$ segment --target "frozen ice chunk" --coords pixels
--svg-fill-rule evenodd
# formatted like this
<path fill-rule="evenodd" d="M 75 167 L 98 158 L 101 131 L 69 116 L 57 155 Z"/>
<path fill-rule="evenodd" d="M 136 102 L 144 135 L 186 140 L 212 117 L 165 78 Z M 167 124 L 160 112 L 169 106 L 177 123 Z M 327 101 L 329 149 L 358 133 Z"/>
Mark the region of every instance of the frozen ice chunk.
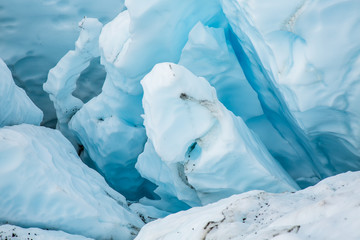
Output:
<path fill-rule="evenodd" d="M 271 156 L 258 138 L 247 127 L 241 118 L 235 116 L 218 101 L 215 90 L 204 78 L 198 78 L 182 66 L 170 63 L 157 64 L 142 81 L 144 92 L 143 104 L 145 113 L 144 120 L 147 135 L 151 141 L 159 158 L 154 160 L 155 165 L 163 164 L 167 167 L 152 169 L 151 148 L 145 149 L 144 156 L 146 163 L 138 164 L 138 169 L 142 175 L 152 180 L 170 195 L 177 196 L 174 192 L 181 194 L 179 200 L 183 201 L 191 206 L 209 203 L 234 194 L 255 189 L 261 189 L 273 192 L 291 191 L 298 187 L 282 168 Z M 146 157 L 147 153 L 151 157 Z"/>
<path fill-rule="evenodd" d="M 7 222 L 24 227 L 35 227 L 62 230 L 69 233 L 100 239 L 132 239 L 143 224 L 139 217 L 130 211 L 124 197 L 109 187 L 99 174 L 82 163 L 72 145 L 58 130 L 24 124 L 0 129 L 0 190 L 1 194 L 0 205 L 0 222 Z"/>
<path fill-rule="evenodd" d="M 203 207 L 198 207 L 171 215 L 163 219 L 159 219 L 144 226 L 137 237 L 136 240 L 169 239 L 263 239 L 346 239 L 355 240 L 360 238 L 357 224 L 350 224 L 358 222 L 358 216 L 360 212 L 360 208 L 352 206 L 358 205 L 360 177 L 360 172 L 349 173 L 340 175 L 324 180 L 315 186 L 295 193 L 286 193 L 274 194 L 258 191 L 253 191 L 234 196 Z"/>
<path fill-rule="evenodd" d="M 0 123 L 0 127 L 8 125 L 14 125 L 24 123 L 39 125 L 42 120 L 43 116 L 42 111 L 35 106 L 35 105 L 26 94 L 24 90 L 15 85 L 10 71 L 4 62 L 0 57 Z"/>
<path fill-rule="evenodd" d="M 267 3 L 260 1 L 251 1 L 221 0 L 222 6 L 234 33 L 232 42 L 236 49 L 241 64 L 248 79 L 252 79 L 254 88 L 258 93 L 268 117 L 303 157 L 303 161 L 312 161 L 317 167 L 323 177 L 349 170 L 355 170 L 360 168 L 360 146 L 359 121 L 360 111 L 358 107 L 360 93 L 359 72 L 360 61 L 359 48 L 360 17 L 357 10 L 360 6 L 360 2 L 355 0 L 345 2 L 340 0 L 322 1 L 303 1 L 299 0 L 286 2 L 278 0 Z"/>

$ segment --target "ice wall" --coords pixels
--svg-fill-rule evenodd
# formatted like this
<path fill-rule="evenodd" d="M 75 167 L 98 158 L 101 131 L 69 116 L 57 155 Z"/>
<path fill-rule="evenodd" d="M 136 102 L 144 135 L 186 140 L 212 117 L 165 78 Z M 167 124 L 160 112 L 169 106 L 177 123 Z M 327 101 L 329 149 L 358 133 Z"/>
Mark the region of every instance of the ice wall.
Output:
<path fill-rule="evenodd" d="M 264 110 L 270 120 L 283 136 L 288 140 L 305 162 L 312 162 L 323 178 L 343 171 L 359 169 L 360 158 L 359 145 L 359 127 L 358 123 L 359 111 L 357 106 L 359 101 L 359 48 L 358 43 L 360 18 L 356 11 L 360 6 L 358 1 L 349 1 L 345 3 L 337 0 L 327 1 L 294 1 L 286 3 L 282 1 L 274 1 L 265 4 L 261 1 L 243 1 L 221 0 L 222 6 L 232 28 L 232 44 L 236 50 L 239 61 L 249 81 L 258 94 Z"/>

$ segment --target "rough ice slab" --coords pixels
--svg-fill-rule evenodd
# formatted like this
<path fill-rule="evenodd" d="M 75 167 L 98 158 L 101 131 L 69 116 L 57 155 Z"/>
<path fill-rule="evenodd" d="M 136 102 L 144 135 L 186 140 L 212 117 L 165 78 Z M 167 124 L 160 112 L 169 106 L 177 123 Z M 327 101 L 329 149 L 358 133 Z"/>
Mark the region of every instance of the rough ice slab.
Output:
<path fill-rule="evenodd" d="M 359 219 L 360 209 L 358 205 L 360 194 L 359 188 L 360 172 L 349 172 L 322 181 L 315 186 L 293 193 L 272 194 L 258 191 L 253 191 L 239 195 L 235 195 L 231 197 L 203 207 L 198 207 L 171 215 L 163 219 L 157 220 L 146 225 L 142 228 L 136 240 L 144 239 L 148 240 L 155 239 L 244 239 L 274 239 L 278 240 L 323 239 L 344 239 L 355 240 L 360 238 L 359 225 Z"/>
<path fill-rule="evenodd" d="M 194 75 L 183 66 L 170 63 L 162 63 L 156 65 L 150 73 L 143 78 L 142 83 L 144 90 L 143 104 L 144 108 L 144 124 L 149 138 L 159 159 L 153 158 L 154 152 L 149 145 L 139 159 L 137 167 L 141 174 L 159 186 L 164 191 L 191 206 L 213 202 L 236 193 L 257 189 L 273 192 L 291 191 L 297 188 L 296 184 L 271 156 L 258 138 L 247 127 L 241 118 L 235 116 L 218 101 L 215 90 L 205 79 Z"/>
<path fill-rule="evenodd" d="M 100 239 L 132 239 L 143 224 L 139 217 L 129 210 L 124 197 L 109 187 L 99 174 L 82 163 L 72 145 L 59 131 L 46 128 L 24 124 L 0 129 L 0 190 L 1 194 L 0 205 L 0 222 L 13 224 L 25 227 L 35 227 L 60 230 L 70 233 Z"/>
<path fill-rule="evenodd" d="M 4 62 L 0 57 L 0 123 L 0 127 L 8 125 L 14 125 L 24 123 L 39 125 L 43 118 L 43 114 L 41 110 L 35 106 L 35 105 L 29 98 L 26 94 L 24 90 L 18 87 L 14 82 L 10 71 Z"/>
<path fill-rule="evenodd" d="M 357 10 L 360 6 L 360 2 L 356 0 L 346 1 L 337 0 L 325 1 L 304 1 L 300 0 L 284 2 L 279 0 L 266 3 L 262 1 L 222 0 L 223 9 L 236 36 L 233 39 L 233 45 L 237 47 L 238 57 L 246 75 L 258 93 L 264 108 L 268 116 L 279 130 L 297 149 L 305 161 L 312 161 L 318 168 L 322 177 L 349 170 L 355 170 L 360 168 L 360 140 L 359 123 L 360 111 L 358 107 L 360 92 L 359 73 L 360 61 L 359 43 L 360 33 L 360 17 Z"/>
<path fill-rule="evenodd" d="M 0 226 L 0 239 L 3 240 L 24 240 L 28 239 L 37 240 L 50 240 L 48 239 L 55 240 L 90 240 L 90 238 L 88 238 L 78 235 L 73 235 L 60 231 L 45 230 L 37 228 L 20 228 L 22 227 L 6 224 Z"/>
<path fill-rule="evenodd" d="M 101 2 L 89 2 L 86 0 L 74 0 L 70 1 L 56 0 L 52 1 L 44 0 L 29 0 L 25 2 L 18 0 L 0 1 L 0 14 L 1 18 L 0 25 L 0 57 L 6 62 L 16 78 L 16 83 L 23 88 L 34 102 L 44 113 L 44 124 L 55 127 L 56 122 L 56 118 L 53 106 L 46 93 L 42 90 L 41 86 L 46 80 L 49 69 L 55 66 L 61 57 L 72 48 L 78 36 L 80 29 L 77 24 L 84 16 L 98 18 L 102 23 L 106 23 L 116 16 L 124 7 L 124 1 L 114 0 L 105 0 Z M 93 81 L 99 77 L 95 74 L 87 76 Z"/>

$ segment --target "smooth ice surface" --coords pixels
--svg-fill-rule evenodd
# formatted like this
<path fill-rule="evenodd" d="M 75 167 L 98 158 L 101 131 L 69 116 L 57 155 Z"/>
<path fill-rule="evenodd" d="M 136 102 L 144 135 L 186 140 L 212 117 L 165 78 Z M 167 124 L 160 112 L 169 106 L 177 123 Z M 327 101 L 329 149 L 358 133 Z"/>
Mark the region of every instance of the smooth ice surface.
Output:
<path fill-rule="evenodd" d="M 271 156 L 259 139 L 250 131 L 241 118 L 235 116 L 218 101 L 215 90 L 204 78 L 198 78 L 182 66 L 171 63 L 156 64 L 153 69 L 142 81 L 144 92 L 143 104 L 144 108 L 144 122 L 146 133 L 150 140 L 144 152 L 139 158 L 137 168 L 141 174 L 159 186 L 155 192 L 161 197 L 161 192 L 167 193 L 165 197 L 173 196 L 191 206 L 200 205 L 215 201 L 233 194 L 255 189 L 266 190 L 272 192 L 292 191 L 298 187 L 282 168 Z M 160 157 L 154 158 L 155 153 Z"/>
<path fill-rule="evenodd" d="M 37 106 L 44 111 L 44 119 L 43 124 L 54 127 L 56 122 L 55 112 L 51 102 L 41 86 L 46 80 L 49 69 L 55 66 L 62 56 L 72 48 L 80 30 L 78 23 L 84 16 L 97 18 L 103 23 L 107 23 L 119 13 L 124 7 L 124 1 L 120 0 L 112 0 L 94 1 L 90 2 L 86 0 L 28 0 L 25 2 L 21 0 L 13 0 L 9 1 L 0 1 L 0 56 L 8 65 L 12 71 L 17 84 L 22 87 Z M 88 77 L 93 81 L 98 80 L 98 76 L 94 74 Z"/>
<path fill-rule="evenodd" d="M 48 239 L 55 240 L 90 240 L 90 238 L 88 238 L 78 235 L 72 235 L 61 231 L 57 231 L 45 230 L 37 228 L 20 228 L 22 227 L 6 224 L 0 226 L 0 238 L 1 240 L 5 239 L 12 240 L 23 240 L 27 239 L 38 240 L 50 240 Z"/>
<path fill-rule="evenodd" d="M 143 224 L 139 217 L 128 209 L 127 204 L 124 197 L 109 187 L 99 174 L 82 163 L 72 145 L 58 130 L 24 124 L 0 129 L 0 190 L 1 194 L 0 203 L 0 222 L 13 224 L 24 227 L 35 227 L 60 230 L 70 233 L 100 239 L 132 239 Z"/>
<path fill-rule="evenodd" d="M 253 191 L 239 195 L 235 195 L 231 197 L 203 207 L 198 207 L 171 215 L 163 219 L 157 220 L 144 226 L 137 237 L 136 240 L 167 239 L 244 239 L 248 240 L 253 239 L 295 240 L 308 239 L 344 239 L 355 240 L 360 238 L 360 233 L 358 227 L 358 217 L 360 210 L 358 204 L 360 196 L 359 186 L 360 182 L 360 172 L 349 172 L 324 180 L 313 187 L 293 193 L 272 194 L 258 191 Z"/>
<path fill-rule="evenodd" d="M 295 148 L 305 161 L 313 162 L 322 177 L 346 171 L 360 169 L 360 128 L 359 121 L 360 111 L 358 107 L 360 92 L 359 76 L 360 56 L 359 48 L 360 28 L 360 16 L 357 11 L 360 7 L 360 2 L 356 0 L 344 1 L 339 0 L 321 1 L 272 1 L 268 3 L 259 0 L 247 1 L 221 0 L 223 10 L 228 19 L 234 34 L 232 42 L 236 49 L 239 60 L 248 79 L 258 93 L 264 109 L 268 117 L 282 134 Z"/>
<path fill-rule="evenodd" d="M 18 87 L 14 82 L 10 71 L 4 62 L 0 57 L 0 127 L 8 125 L 14 125 L 24 123 L 39 125 L 43 118 L 43 114 L 41 110 L 35 106 L 35 105 L 29 98 L 26 94 L 24 90 Z"/>

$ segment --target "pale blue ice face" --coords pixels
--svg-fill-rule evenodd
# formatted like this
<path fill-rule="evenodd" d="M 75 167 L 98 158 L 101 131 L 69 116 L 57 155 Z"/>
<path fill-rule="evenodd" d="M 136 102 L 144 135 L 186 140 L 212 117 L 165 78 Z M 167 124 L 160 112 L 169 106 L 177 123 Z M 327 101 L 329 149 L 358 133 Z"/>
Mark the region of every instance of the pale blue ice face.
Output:
<path fill-rule="evenodd" d="M 32 151 L 40 157 L 33 161 L 60 162 L 54 169 L 70 179 L 75 172 L 66 165 L 70 159 L 76 161 L 79 171 L 89 171 L 76 154 L 89 166 L 98 172 L 95 183 L 85 174 L 81 180 L 63 187 L 74 190 L 84 188 L 90 190 L 77 198 L 93 200 L 89 207 L 111 201 L 115 195 L 123 200 L 114 205 L 118 213 L 131 216 L 129 222 L 111 215 L 105 217 L 97 215 L 86 222 L 96 225 L 98 220 L 133 225 L 123 228 L 129 238 L 143 225 L 134 211 L 146 219 L 214 202 L 231 195 L 252 190 L 275 192 L 293 191 L 312 185 L 325 178 L 343 172 L 360 169 L 360 37 L 360 2 L 356 0 L 301 1 L 225 0 L 146 0 L 109 1 L 83 9 L 83 0 L 38 2 L 34 7 L 45 13 L 34 18 L 34 28 L 28 29 L 19 26 L 34 9 L 17 9 L 16 14 L 0 22 L 0 27 L 5 33 L 0 38 L 0 76 L 0 131 L 8 132 L 12 128 L 26 140 L 22 151 Z M 0 164 L 8 164 L 0 170 L 7 174 L 16 167 L 13 163 L 26 160 L 22 152 L 15 152 L 11 140 L 4 138 L 0 147 Z M 44 115 L 43 124 L 56 119 L 58 131 L 32 126 L 41 124 Z M 80 33 L 78 40 L 66 30 L 70 20 Z M 48 221 L 40 216 L 37 223 L 26 219 L 18 224 L 36 226 Z M 7 9 L 15 9 L 17 2 L 0 3 L 0 14 Z M 23 195 L 12 195 L 13 209 L 17 210 Z M 42 30 L 38 37 L 47 43 L 39 44 L 36 36 L 29 33 L 31 29 Z M 57 229 L 72 229 L 55 219 L 52 226 Z M 41 178 L 49 177 L 43 166 L 35 168 Z M 101 237 L 106 233 L 93 231 L 91 237 Z M 25 88 L 35 103 L 13 82 Z M 121 195 L 136 205 L 130 209 Z M 48 197 L 39 193 L 36 199 L 40 202 Z M 70 211 L 65 211 L 62 220 L 71 218 Z M 10 183 L 15 185 L 25 180 L 19 177 Z M 0 189 L 8 189 L 6 181 L 0 182 Z M 44 20 L 52 14 L 60 12 L 51 21 Z M 72 18 L 84 12 L 89 13 L 86 17 Z M 84 78 L 88 78 L 86 90 L 82 88 Z M 30 205 L 45 211 L 42 204 Z M 108 197 L 104 188 L 115 192 Z M 1 216 L 3 221 L 7 221 L 10 214 Z M 52 12 L 45 11 L 49 6 L 55 7 Z M 44 182 L 44 188 L 56 183 Z M 62 153 L 61 146 L 72 154 Z M 65 198 L 60 197 L 58 201 L 59 206 Z M 44 84 L 44 71 L 48 76 Z M 11 127 L 22 123 L 31 124 Z M 10 65 L 11 73 L 4 61 Z M 45 100 L 50 96 L 51 102 Z"/>

